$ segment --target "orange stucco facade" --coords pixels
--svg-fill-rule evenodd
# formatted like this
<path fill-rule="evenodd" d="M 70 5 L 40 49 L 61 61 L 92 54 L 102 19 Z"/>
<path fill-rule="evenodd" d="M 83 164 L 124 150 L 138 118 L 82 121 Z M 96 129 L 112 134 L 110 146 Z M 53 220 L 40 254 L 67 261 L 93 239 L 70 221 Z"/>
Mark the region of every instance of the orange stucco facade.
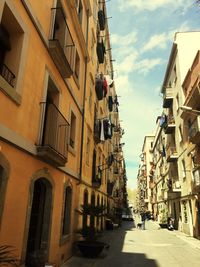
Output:
<path fill-rule="evenodd" d="M 118 110 L 108 111 L 108 98 L 116 96 L 115 87 L 107 85 L 108 91 L 103 100 L 99 101 L 95 91 L 96 76 L 100 74 L 106 75 L 113 79 L 113 68 L 109 37 L 104 40 L 107 52 L 103 63 L 98 62 L 96 47 L 100 35 L 110 36 L 107 23 L 104 30 L 100 31 L 96 19 L 98 10 L 102 9 L 106 12 L 106 5 L 97 1 L 82 0 L 78 1 L 50 0 L 35 1 L 25 0 L 2 0 L 0 4 L 0 29 L 2 33 L 0 40 L 2 51 L 0 55 L 0 185 L 0 245 L 6 244 L 13 246 L 22 265 L 28 267 L 31 261 L 41 254 L 46 262 L 61 266 L 72 254 L 72 246 L 77 238 L 77 231 L 82 225 L 82 216 L 80 210 L 86 193 L 90 204 L 92 195 L 96 205 L 104 205 L 109 213 L 114 208 L 121 207 L 123 203 L 125 168 L 122 150 L 114 151 L 119 146 L 122 135 L 120 131 L 114 131 L 112 137 L 105 141 L 96 142 L 94 138 L 94 127 L 95 115 L 100 122 L 104 118 L 108 118 L 115 127 L 120 127 Z M 96 186 L 93 180 L 95 170 L 101 169 L 101 182 Z M 99 231 L 105 228 L 105 215 L 99 224 L 95 218 L 95 226 Z M 108 165 L 108 157 L 114 153 L 116 173 L 114 171 L 114 164 Z M 113 192 L 108 194 L 108 183 L 115 184 Z M 94 165 L 94 150 L 96 156 Z"/>

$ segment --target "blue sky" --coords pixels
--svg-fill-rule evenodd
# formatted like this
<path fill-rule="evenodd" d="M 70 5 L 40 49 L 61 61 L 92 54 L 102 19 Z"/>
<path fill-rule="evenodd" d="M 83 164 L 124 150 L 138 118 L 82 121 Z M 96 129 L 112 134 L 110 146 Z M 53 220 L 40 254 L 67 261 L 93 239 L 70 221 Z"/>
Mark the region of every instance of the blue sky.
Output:
<path fill-rule="evenodd" d="M 195 0 L 112 0 L 107 2 L 107 7 L 108 17 L 113 17 L 108 20 L 110 32 L 113 59 L 115 59 L 114 66 L 114 76 L 116 89 L 119 96 L 120 108 L 120 116 L 121 124 L 125 131 L 122 142 L 125 142 L 124 151 L 128 181 L 128 187 L 135 188 L 139 162 L 139 155 L 141 154 L 144 136 L 154 131 L 156 126 L 156 118 L 162 113 L 162 96 L 160 92 L 175 33 L 185 31 L 200 31 L 200 8 L 195 4 Z"/>

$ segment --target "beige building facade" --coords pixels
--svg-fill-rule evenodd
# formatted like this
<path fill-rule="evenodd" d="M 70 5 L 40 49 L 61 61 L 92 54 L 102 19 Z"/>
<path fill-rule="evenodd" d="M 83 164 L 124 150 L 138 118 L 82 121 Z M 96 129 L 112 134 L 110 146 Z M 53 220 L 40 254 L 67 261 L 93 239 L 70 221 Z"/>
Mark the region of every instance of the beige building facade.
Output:
<path fill-rule="evenodd" d="M 182 33 L 176 33 L 165 75 L 162 87 L 163 99 L 163 113 L 158 117 L 154 142 L 152 151 L 154 168 L 153 175 L 153 184 L 151 184 L 152 195 L 151 202 L 154 218 L 161 223 L 167 223 L 167 217 L 174 217 L 174 228 L 192 236 L 199 237 L 199 191 L 198 160 L 199 156 L 198 145 L 198 121 L 199 99 L 198 79 L 199 67 L 199 48 L 200 32 L 184 32 Z"/>

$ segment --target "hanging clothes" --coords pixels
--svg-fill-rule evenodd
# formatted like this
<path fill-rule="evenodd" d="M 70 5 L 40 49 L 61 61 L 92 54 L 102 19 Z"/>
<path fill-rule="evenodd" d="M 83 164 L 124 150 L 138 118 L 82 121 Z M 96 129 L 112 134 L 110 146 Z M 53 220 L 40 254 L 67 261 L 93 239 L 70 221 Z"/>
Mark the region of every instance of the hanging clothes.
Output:
<path fill-rule="evenodd" d="M 94 139 L 96 143 L 99 143 L 100 141 L 100 137 L 101 123 L 99 120 L 95 120 L 94 125 Z"/>
<path fill-rule="evenodd" d="M 104 63 L 104 54 L 106 53 L 105 48 L 103 41 L 102 39 L 102 41 L 97 43 L 97 47 L 96 50 L 99 63 L 100 64 Z"/>
<path fill-rule="evenodd" d="M 100 141 L 103 141 L 101 142 L 105 141 L 106 137 L 105 139 L 105 131 L 104 126 L 104 122 L 105 121 L 101 120 L 101 126 L 100 137 Z"/>
<path fill-rule="evenodd" d="M 112 137 L 112 125 L 109 119 L 108 122 L 108 138 L 111 139 Z"/>
<path fill-rule="evenodd" d="M 109 96 L 108 99 L 108 108 L 111 113 L 113 110 L 113 100 L 112 96 Z"/>
<path fill-rule="evenodd" d="M 106 20 L 104 10 L 99 10 L 98 13 L 98 17 L 100 29 L 102 32 L 105 28 L 105 24 Z"/>
<path fill-rule="evenodd" d="M 104 97 L 106 97 L 108 91 L 107 86 L 108 86 L 106 78 L 104 76 L 104 84 L 103 88 L 104 92 Z"/>
<path fill-rule="evenodd" d="M 98 78 L 96 78 L 95 89 L 97 97 L 97 98 L 99 101 L 103 99 L 104 85 L 104 80 L 100 77 Z"/>

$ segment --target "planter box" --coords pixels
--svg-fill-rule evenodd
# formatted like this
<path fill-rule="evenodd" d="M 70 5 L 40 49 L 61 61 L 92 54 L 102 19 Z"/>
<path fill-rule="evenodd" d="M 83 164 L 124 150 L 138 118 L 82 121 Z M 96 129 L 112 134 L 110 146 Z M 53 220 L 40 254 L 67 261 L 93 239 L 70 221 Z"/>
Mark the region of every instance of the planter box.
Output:
<path fill-rule="evenodd" d="M 105 243 L 97 241 L 92 241 L 82 240 L 77 242 L 77 246 L 84 257 L 95 258 L 101 253 L 106 245 Z"/>
<path fill-rule="evenodd" d="M 168 228 L 168 224 L 166 223 L 159 223 L 159 226 L 162 228 Z"/>

